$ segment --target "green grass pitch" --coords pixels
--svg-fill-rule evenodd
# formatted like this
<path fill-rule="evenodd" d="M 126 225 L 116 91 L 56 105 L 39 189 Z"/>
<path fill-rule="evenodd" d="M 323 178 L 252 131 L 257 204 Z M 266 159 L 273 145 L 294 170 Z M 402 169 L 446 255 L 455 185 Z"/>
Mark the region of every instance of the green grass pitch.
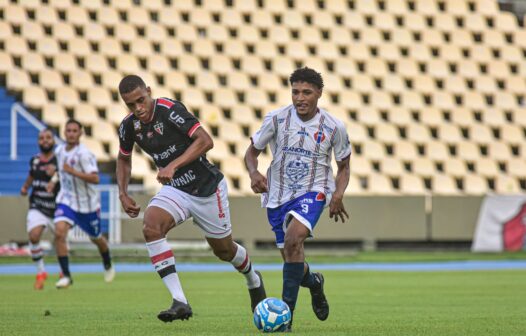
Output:
<path fill-rule="evenodd" d="M 325 271 L 326 291 L 332 312 L 326 322 L 317 321 L 311 309 L 309 290 L 301 289 L 292 332 L 299 335 L 456 335 L 526 335 L 526 271 L 384 272 L 344 271 Z M 54 287 L 56 275 L 50 276 L 43 291 L 32 290 L 33 276 L 0 276 L 0 335 L 259 335 L 252 321 L 248 294 L 242 277 L 235 273 L 180 273 L 183 287 L 194 311 L 194 317 L 188 321 L 177 321 L 165 324 L 156 319 L 156 314 L 170 305 L 170 297 L 161 280 L 153 273 L 120 273 L 112 284 L 104 284 L 101 274 L 75 274 L 72 288 L 58 291 Z M 281 297 L 281 272 L 263 272 L 268 296 Z"/>

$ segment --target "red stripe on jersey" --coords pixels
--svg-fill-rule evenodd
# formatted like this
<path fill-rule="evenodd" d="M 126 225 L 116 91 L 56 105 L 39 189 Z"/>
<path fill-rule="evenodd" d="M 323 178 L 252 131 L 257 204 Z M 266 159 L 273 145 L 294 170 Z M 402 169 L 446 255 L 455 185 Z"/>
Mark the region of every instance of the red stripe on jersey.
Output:
<path fill-rule="evenodd" d="M 167 250 L 167 251 L 161 253 L 153 256 L 151 257 L 151 261 L 154 265 L 155 264 L 163 260 L 173 257 L 173 253 L 171 250 Z"/>
<path fill-rule="evenodd" d="M 161 105 L 167 108 L 171 108 L 174 104 L 174 103 L 166 99 L 160 98 L 157 99 L 157 104 L 160 105 Z"/>
<path fill-rule="evenodd" d="M 188 136 L 191 137 L 193 135 L 197 128 L 199 128 L 201 126 L 199 122 L 197 123 L 193 126 L 192 127 L 188 132 Z"/>
<path fill-rule="evenodd" d="M 129 152 L 128 152 L 121 148 L 119 148 L 119 152 L 124 155 L 127 156 L 131 155 L 131 151 Z"/>

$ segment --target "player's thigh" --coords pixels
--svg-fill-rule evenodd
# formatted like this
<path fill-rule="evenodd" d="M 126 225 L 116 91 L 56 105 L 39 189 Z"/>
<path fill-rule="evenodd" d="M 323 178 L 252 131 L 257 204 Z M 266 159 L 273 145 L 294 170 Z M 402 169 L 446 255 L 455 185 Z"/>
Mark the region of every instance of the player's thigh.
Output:
<path fill-rule="evenodd" d="M 147 229 L 161 228 L 166 231 L 183 222 L 190 217 L 190 212 L 188 205 L 187 194 L 171 186 L 163 186 L 161 189 L 150 201 L 145 212 L 144 223 L 144 227 Z"/>
<path fill-rule="evenodd" d="M 177 213 L 173 213 L 169 212 L 163 208 L 159 207 L 155 205 L 151 205 L 147 207 L 144 215 L 143 224 L 143 231 L 145 235 L 154 234 L 160 234 L 164 235 L 171 229 L 175 226 L 180 217 Z"/>
<path fill-rule="evenodd" d="M 202 197 L 188 196 L 189 202 L 189 208 L 195 224 L 204 232 L 205 237 L 219 239 L 224 238 L 232 234 L 231 226 L 227 185 L 224 178 L 219 184 L 215 193 L 208 197 Z"/>
<path fill-rule="evenodd" d="M 292 217 L 287 227 L 285 234 L 285 242 L 289 241 L 298 242 L 302 242 L 306 240 L 310 236 L 311 232 L 310 228 L 309 228 L 302 222 L 293 216 Z"/>

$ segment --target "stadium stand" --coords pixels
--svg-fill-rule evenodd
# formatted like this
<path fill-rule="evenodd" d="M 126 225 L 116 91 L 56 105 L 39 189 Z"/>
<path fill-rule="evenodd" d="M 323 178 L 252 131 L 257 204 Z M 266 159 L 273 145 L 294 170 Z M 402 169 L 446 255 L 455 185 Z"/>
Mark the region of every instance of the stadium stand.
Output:
<path fill-rule="evenodd" d="M 267 112 L 290 101 L 287 77 L 296 67 L 308 65 L 322 72 L 327 85 L 321 103 L 346 123 L 354 148 L 350 194 L 418 194 L 427 193 L 458 194 L 526 192 L 526 112 L 524 106 L 526 63 L 525 30 L 511 13 L 500 11 L 496 0 L 456 0 L 240 1 L 149 1 L 127 0 L 85 1 L 62 0 L 26 1 L 0 1 L 0 77 L 6 88 L 46 123 L 58 128 L 72 115 L 89 127 L 87 143 L 101 162 L 112 162 L 117 156 L 116 129 L 126 111 L 118 96 L 117 85 L 123 74 L 138 73 L 152 86 L 154 96 L 164 95 L 180 99 L 198 116 L 214 137 L 216 144 L 209 157 L 226 172 L 233 195 L 252 194 L 241 160 L 251 132 L 256 130 Z M 134 163 L 134 177 L 151 186 L 155 185 L 155 172 L 148 158 L 137 151 Z"/>

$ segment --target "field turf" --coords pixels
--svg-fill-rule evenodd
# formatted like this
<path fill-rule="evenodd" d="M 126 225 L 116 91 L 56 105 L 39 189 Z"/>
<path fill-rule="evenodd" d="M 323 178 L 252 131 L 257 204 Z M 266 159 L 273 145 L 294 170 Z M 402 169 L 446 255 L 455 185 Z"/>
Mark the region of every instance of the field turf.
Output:
<path fill-rule="evenodd" d="M 330 335 L 508 335 L 526 335 L 526 271 L 384 272 L 344 271 L 324 271 L 327 294 L 332 312 L 326 322 L 317 321 L 311 309 L 309 291 L 302 288 L 294 322 L 294 334 L 323 336 Z M 58 291 L 54 287 L 57 275 L 51 275 L 43 291 L 32 290 L 33 276 L 0 275 L 0 335 L 244 335 L 259 334 L 252 322 L 248 294 L 242 277 L 234 272 L 226 273 L 180 273 L 186 294 L 194 311 L 194 317 L 188 321 L 177 321 L 165 324 L 156 319 L 156 314 L 170 305 L 169 295 L 156 273 L 120 273 L 112 284 L 104 284 L 101 274 L 75 274 L 72 288 Z M 263 272 L 268 296 L 281 297 L 281 272 Z"/>

